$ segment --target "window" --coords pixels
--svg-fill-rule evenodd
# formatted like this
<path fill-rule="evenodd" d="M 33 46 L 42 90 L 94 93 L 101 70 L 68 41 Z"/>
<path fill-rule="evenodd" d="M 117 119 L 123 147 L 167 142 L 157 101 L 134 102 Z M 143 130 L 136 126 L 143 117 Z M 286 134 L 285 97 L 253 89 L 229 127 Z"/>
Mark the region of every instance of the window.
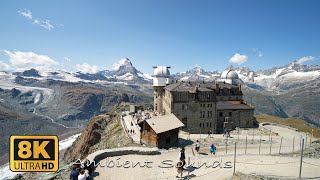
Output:
<path fill-rule="evenodd" d="M 182 110 L 186 109 L 185 108 L 185 105 L 183 103 L 182 105 Z"/>
<path fill-rule="evenodd" d="M 212 111 L 210 111 L 210 118 L 212 118 Z"/>
<path fill-rule="evenodd" d="M 201 122 L 200 124 L 200 129 L 201 127 Z"/>
<path fill-rule="evenodd" d="M 200 104 L 200 107 L 202 107 L 202 104 Z"/>
<path fill-rule="evenodd" d="M 156 104 L 155 109 L 157 112 L 157 107 L 158 107 L 156 103 L 155 106 Z"/>
<path fill-rule="evenodd" d="M 202 114 L 202 118 L 205 118 L 205 111 L 203 111 Z"/>
<path fill-rule="evenodd" d="M 184 128 L 187 128 L 187 118 L 183 118 L 182 121 L 183 124 L 185 125 Z"/>
<path fill-rule="evenodd" d="M 222 117 L 223 115 L 222 111 L 221 113 L 220 111 L 219 116 Z"/>
<path fill-rule="evenodd" d="M 188 109 L 188 105 L 186 105 L 185 104 L 184 109 Z"/>
<path fill-rule="evenodd" d="M 212 127 L 212 123 L 210 121 L 210 127 Z"/>
<path fill-rule="evenodd" d="M 210 114 L 208 110 L 207 112 L 207 118 L 211 117 L 210 116 Z"/>
<path fill-rule="evenodd" d="M 209 127 L 209 123 L 207 121 L 207 127 Z"/>
<path fill-rule="evenodd" d="M 229 116 L 232 117 L 232 112 L 229 112 Z"/>
<path fill-rule="evenodd" d="M 200 111 L 200 118 L 202 118 L 202 111 Z"/>
<path fill-rule="evenodd" d="M 210 104 L 207 104 L 207 107 L 210 107 Z"/>

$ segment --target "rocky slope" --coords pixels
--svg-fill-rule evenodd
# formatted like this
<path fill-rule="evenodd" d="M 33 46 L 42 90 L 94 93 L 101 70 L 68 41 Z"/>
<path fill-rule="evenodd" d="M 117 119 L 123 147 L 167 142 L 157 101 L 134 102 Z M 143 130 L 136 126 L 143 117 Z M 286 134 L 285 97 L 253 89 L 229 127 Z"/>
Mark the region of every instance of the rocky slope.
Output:
<path fill-rule="evenodd" d="M 118 114 L 113 113 L 106 115 L 100 115 L 92 118 L 86 128 L 73 144 L 72 146 L 67 149 L 64 155 L 64 160 L 69 162 L 73 162 L 78 159 L 84 159 L 87 155 L 92 153 L 98 150 L 110 148 L 122 147 L 131 146 L 135 146 L 130 139 L 126 137 L 118 118 Z M 120 109 L 115 107 L 113 112 Z"/>

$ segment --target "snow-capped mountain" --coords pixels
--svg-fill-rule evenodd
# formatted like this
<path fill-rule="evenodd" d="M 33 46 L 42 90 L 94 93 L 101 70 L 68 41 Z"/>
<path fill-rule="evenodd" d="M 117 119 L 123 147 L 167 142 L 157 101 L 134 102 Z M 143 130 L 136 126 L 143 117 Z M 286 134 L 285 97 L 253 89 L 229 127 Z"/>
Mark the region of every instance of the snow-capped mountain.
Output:
<path fill-rule="evenodd" d="M 253 70 L 247 67 L 236 67 L 230 66 L 225 69 L 234 69 L 238 74 L 241 83 L 243 83 L 243 90 L 245 98 L 248 102 L 256 107 L 256 113 L 264 113 L 284 117 L 299 117 L 305 119 L 310 122 L 315 122 L 315 124 L 320 124 L 319 120 L 320 114 L 316 108 L 319 104 L 320 100 L 320 65 L 312 65 L 314 66 L 299 64 L 296 60 L 288 65 L 265 70 Z M 151 84 L 152 80 L 151 76 L 136 69 L 128 58 L 125 58 L 116 63 L 113 70 L 104 70 L 94 74 L 79 72 L 72 73 L 64 71 L 42 72 L 32 69 L 22 72 L 8 73 L 10 72 L 0 72 L 0 78 L 4 84 L 11 83 L 13 87 L 16 84 L 27 84 L 31 82 L 37 83 L 38 81 L 50 84 L 51 80 L 56 80 L 68 82 L 88 82 L 93 84 L 97 83 L 108 84 L 114 83 L 129 84 Z M 171 78 L 187 81 L 212 81 L 220 78 L 222 72 L 216 71 L 209 71 L 205 70 L 198 65 L 188 71 L 172 74 Z M 148 87 L 152 93 L 152 86 Z"/>
<path fill-rule="evenodd" d="M 152 76 L 145 74 L 138 70 L 133 66 L 131 61 L 127 58 L 125 58 L 116 63 L 116 67 L 112 70 L 105 70 L 98 72 L 94 74 L 80 72 L 68 72 L 59 70 L 52 72 L 47 72 L 43 71 L 41 72 L 35 69 L 26 70 L 22 72 L 15 72 L 11 73 L 6 71 L 6 74 L 12 74 L 12 76 L 19 76 L 29 78 L 34 78 L 40 80 L 46 80 L 50 79 L 71 82 L 77 82 L 81 81 L 88 82 L 94 81 L 95 82 L 99 81 L 106 82 L 113 82 L 120 83 L 118 82 L 127 83 L 127 82 L 134 83 L 140 83 L 151 82 Z"/>
<path fill-rule="evenodd" d="M 138 70 L 133 66 L 131 61 L 127 58 L 125 58 L 116 63 L 116 68 L 115 66 L 114 70 L 105 70 L 98 73 L 101 74 L 110 79 L 122 81 L 137 81 L 141 82 L 143 81 L 147 81 L 151 80 L 151 76 L 147 74 L 145 74 Z"/>
<path fill-rule="evenodd" d="M 175 74 L 172 75 L 174 79 L 179 79 L 187 81 L 211 81 L 216 79 L 221 76 L 220 75 L 221 73 L 217 71 L 212 72 L 208 72 L 203 69 L 203 68 L 198 65 L 196 65 L 193 69 L 189 70 L 188 71 Z"/>
<path fill-rule="evenodd" d="M 227 67 L 226 70 L 232 69 L 237 72 L 241 83 L 243 83 L 243 91 L 246 101 L 255 106 L 256 113 L 263 113 L 283 117 L 298 117 L 304 119 L 310 123 L 316 125 L 320 126 L 320 112 L 315 108 L 319 105 L 320 99 L 320 65 L 315 65 L 311 66 L 300 64 L 296 61 L 295 61 L 285 66 L 279 67 L 275 67 L 271 69 L 255 71 L 247 67 L 238 67 L 236 68 L 232 66 Z M 173 75 L 173 78 L 180 79 L 187 81 L 209 81 L 214 80 L 220 77 L 221 73 L 217 71 L 212 72 L 206 71 L 198 66 L 185 72 Z"/>
<path fill-rule="evenodd" d="M 267 70 L 260 70 L 255 72 L 251 70 L 246 73 L 242 73 L 241 69 L 235 69 L 239 74 L 239 76 L 244 82 L 249 83 L 253 83 L 264 87 L 270 91 L 275 91 L 278 93 L 285 93 L 289 90 L 293 88 L 300 88 L 293 85 L 301 83 L 304 84 L 319 78 L 320 76 L 320 66 L 317 65 L 311 66 L 300 64 L 295 61 L 285 66 L 281 67 L 277 67 Z"/>

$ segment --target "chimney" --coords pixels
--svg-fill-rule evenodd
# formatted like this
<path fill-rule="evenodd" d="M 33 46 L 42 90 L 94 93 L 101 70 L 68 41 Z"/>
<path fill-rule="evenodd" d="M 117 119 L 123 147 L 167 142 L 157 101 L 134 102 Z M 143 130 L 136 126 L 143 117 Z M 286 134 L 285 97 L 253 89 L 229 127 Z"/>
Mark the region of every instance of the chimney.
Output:
<path fill-rule="evenodd" d="M 195 86 L 195 90 L 197 93 L 198 89 L 198 86 Z"/>
<path fill-rule="evenodd" d="M 220 90 L 220 88 L 218 83 L 216 83 L 216 89 L 215 87 L 217 94 Z"/>

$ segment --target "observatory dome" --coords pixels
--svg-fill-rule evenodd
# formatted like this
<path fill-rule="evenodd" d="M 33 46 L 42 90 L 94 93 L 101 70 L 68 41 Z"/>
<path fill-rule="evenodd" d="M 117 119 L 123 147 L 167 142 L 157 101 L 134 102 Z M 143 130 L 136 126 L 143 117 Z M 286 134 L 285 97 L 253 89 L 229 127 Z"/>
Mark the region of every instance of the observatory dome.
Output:
<path fill-rule="evenodd" d="M 154 76 L 163 77 L 171 76 L 170 75 L 169 67 L 165 66 L 157 66 L 154 71 Z"/>
<path fill-rule="evenodd" d="M 221 75 L 221 79 L 238 79 L 239 78 L 237 73 L 233 70 L 225 70 Z"/>

